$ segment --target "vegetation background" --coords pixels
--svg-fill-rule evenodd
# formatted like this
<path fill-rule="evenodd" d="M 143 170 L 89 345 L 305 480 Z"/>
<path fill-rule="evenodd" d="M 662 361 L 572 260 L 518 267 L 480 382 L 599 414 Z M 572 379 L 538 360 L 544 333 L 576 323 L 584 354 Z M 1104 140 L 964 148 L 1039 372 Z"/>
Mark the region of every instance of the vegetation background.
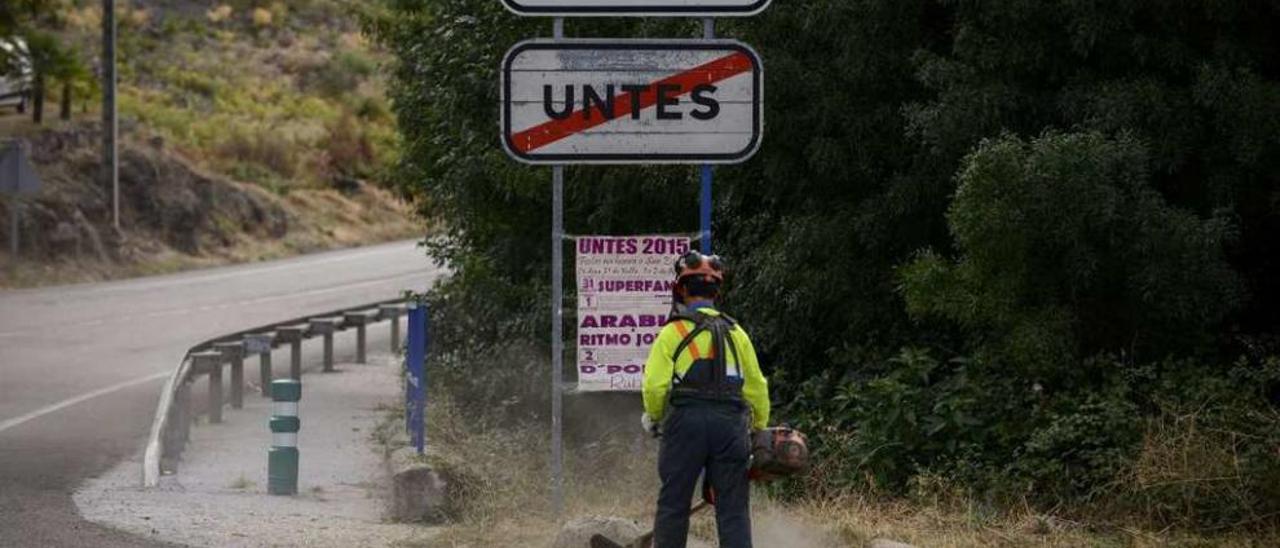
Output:
<path fill-rule="evenodd" d="M 819 500 L 851 493 L 900 500 L 959 500 L 986 513 L 1021 507 L 1092 524 L 1219 533 L 1273 530 L 1280 518 L 1280 93 L 1280 2 L 781 0 L 759 17 L 718 21 L 718 35 L 743 40 L 761 52 L 768 72 L 765 145 L 754 160 L 716 171 L 715 246 L 733 268 L 725 306 L 751 329 L 771 384 L 778 420 L 810 433 L 817 464 L 806 480 L 777 488 L 777 496 Z M 501 152 L 497 131 L 499 58 L 518 40 L 550 34 L 550 21 L 515 17 L 492 0 L 382 0 L 366 27 L 396 58 L 391 94 L 402 137 L 397 182 L 425 217 L 442 221 L 447 234 L 432 242 L 431 253 L 456 273 L 433 293 L 433 377 L 465 392 L 457 404 L 473 415 L 545 421 L 549 172 L 514 163 Z M 696 228 L 696 177 L 689 167 L 573 167 L 567 170 L 566 227 L 569 233 L 691 232 Z M 697 37 L 701 22 L 681 19 L 607 19 L 566 23 L 569 37 Z"/>
<path fill-rule="evenodd" d="M 102 183 L 100 85 L 102 2 L 94 0 L 15 0 L 0 3 L 0 40 L 24 40 L 28 54 L 0 55 L 0 73 L 12 74 L 25 64 L 33 70 L 34 98 L 26 113 L 0 112 L 0 137 L 19 136 L 31 143 L 31 156 L 47 188 L 29 203 L 21 231 L 25 257 L 0 274 L 0 286 L 79 281 L 273 257 L 422 235 L 426 229 L 388 188 L 386 167 L 396 162 L 398 134 L 378 67 L 387 59 L 361 32 L 359 14 L 366 3 L 348 0 L 116 0 L 119 117 L 121 142 L 122 231 L 112 227 L 109 193 Z"/>

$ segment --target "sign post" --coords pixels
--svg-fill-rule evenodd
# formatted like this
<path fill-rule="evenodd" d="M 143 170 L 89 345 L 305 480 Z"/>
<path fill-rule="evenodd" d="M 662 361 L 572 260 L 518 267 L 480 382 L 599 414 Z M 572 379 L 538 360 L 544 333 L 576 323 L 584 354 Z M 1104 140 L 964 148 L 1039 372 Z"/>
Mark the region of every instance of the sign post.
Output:
<path fill-rule="evenodd" d="M 564 506 L 563 475 L 563 401 L 563 300 L 563 256 L 564 224 L 563 201 L 564 165 L 553 165 L 552 170 L 552 257 L 551 303 L 552 323 L 552 441 L 551 456 L 553 503 L 554 516 L 562 516 Z M 562 40 L 564 36 L 564 19 L 556 18 L 553 22 L 553 39 Z"/>
<path fill-rule="evenodd" d="M 510 10 L 520 15 L 534 16 L 577 17 L 606 16 L 663 16 L 686 17 L 737 16 L 751 16 L 759 13 L 768 7 L 770 0 L 502 0 L 503 4 Z"/>
<path fill-rule="evenodd" d="M 20 239 L 19 234 L 21 226 L 20 220 L 22 211 L 21 194 L 35 193 L 41 188 L 42 182 L 26 158 L 27 147 L 23 141 L 17 139 L 6 142 L 0 150 L 0 193 L 9 194 L 10 240 L 10 256 L 15 265 L 20 249 Z"/>
<path fill-rule="evenodd" d="M 426 303 L 410 302 L 408 309 L 408 342 L 406 351 L 406 427 L 412 443 L 419 454 L 423 454 L 425 449 L 425 414 L 426 380 L 425 362 L 427 349 L 427 324 L 428 312 Z"/>
<path fill-rule="evenodd" d="M 712 201 L 713 167 L 708 164 L 702 164 L 700 170 L 701 179 L 700 200 L 700 250 L 703 255 L 710 255 L 712 248 L 711 226 L 712 218 Z M 713 18 L 708 17 L 703 20 L 703 40 L 713 40 L 715 36 L 715 23 Z"/>
<path fill-rule="evenodd" d="M 515 45 L 505 56 L 501 68 L 501 138 L 505 151 L 518 162 L 552 166 L 551 341 L 552 361 L 551 487 L 555 516 L 560 517 L 564 509 L 562 428 L 563 364 L 563 320 L 564 166 L 568 164 L 691 164 L 700 166 L 700 238 L 703 253 L 710 254 L 713 164 L 743 163 L 759 149 L 763 127 L 763 67 L 759 56 L 749 46 L 732 40 L 715 40 L 713 16 L 752 16 L 766 9 L 772 0 L 501 0 L 508 9 L 521 16 L 554 16 L 552 40 L 529 40 Z M 703 17 L 703 40 L 628 40 L 564 39 L 564 17 L 635 16 Z M 579 340 L 579 389 L 584 388 L 583 346 Z M 579 308 L 583 309 L 584 281 L 579 280 Z M 661 258 L 665 268 L 671 264 L 670 256 Z M 650 323 L 666 316 L 652 314 Z M 690 248 L 685 237 L 681 254 Z"/>
<path fill-rule="evenodd" d="M 118 145 L 117 84 L 116 49 L 117 27 L 114 0 L 103 0 L 103 16 L 102 20 L 103 42 L 102 58 L 103 120 L 104 183 L 111 188 L 112 204 L 112 223 L 117 232 L 120 228 Z"/>

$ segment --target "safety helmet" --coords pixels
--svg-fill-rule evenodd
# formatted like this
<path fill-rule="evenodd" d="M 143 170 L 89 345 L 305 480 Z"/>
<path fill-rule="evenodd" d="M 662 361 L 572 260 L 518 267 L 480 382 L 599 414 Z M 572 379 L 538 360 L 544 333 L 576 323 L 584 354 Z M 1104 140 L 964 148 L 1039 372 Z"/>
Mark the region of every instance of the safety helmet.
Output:
<path fill-rule="evenodd" d="M 718 255 L 704 255 L 695 250 L 691 250 L 676 260 L 674 268 L 677 283 L 684 281 L 688 278 L 701 275 L 704 282 L 720 284 L 724 282 L 724 264 Z"/>

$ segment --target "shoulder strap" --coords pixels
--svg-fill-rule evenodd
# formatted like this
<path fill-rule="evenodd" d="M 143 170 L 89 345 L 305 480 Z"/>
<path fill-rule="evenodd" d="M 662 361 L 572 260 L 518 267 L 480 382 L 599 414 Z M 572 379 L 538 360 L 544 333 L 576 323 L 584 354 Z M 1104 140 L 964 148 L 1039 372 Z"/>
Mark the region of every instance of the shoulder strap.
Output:
<path fill-rule="evenodd" d="M 736 345 L 730 334 L 736 323 L 732 318 L 723 314 L 716 316 L 694 312 L 683 312 L 672 315 L 671 321 L 687 320 L 695 323 L 695 328 L 685 335 L 672 355 L 672 362 L 677 361 L 679 357 L 693 342 L 698 335 L 705 331 L 710 331 L 712 335 L 713 351 L 714 355 L 713 382 L 723 382 L 727 377 L 727 357 L 726 350 L 732 353 L 736 364 L 741 368 L 741 362 Z M 682 380 L 673 367 L 672 376 L 677 382 Z"/>
<path fill-rule="evenodd" d="M 672 316 L 672 321 L 676 321 L 687 320 L 693 322 L 695 326 L 681 341 L 678 345 L 672 356 L 672 361 L 675 362 L 678 358 L 696 338 L 700 334 L 709 328 L 710 322 L 713 317 L 708 315 L 695 313 L 682 313 Z"/>

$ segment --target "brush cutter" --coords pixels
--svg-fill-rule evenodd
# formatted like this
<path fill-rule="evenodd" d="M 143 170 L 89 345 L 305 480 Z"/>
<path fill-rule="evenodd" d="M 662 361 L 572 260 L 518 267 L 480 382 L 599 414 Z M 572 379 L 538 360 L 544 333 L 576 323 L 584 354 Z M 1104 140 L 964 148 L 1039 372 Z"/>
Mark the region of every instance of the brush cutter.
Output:
<path fill-rule="evenodd" d="M 807 467 L 808 459 L 808 450 L 804 434 L 785 426 L 769 428 L 755 432 L 752 437 L 752 447 L 751 462 L 748 472 L 748 481 L 765 482 L 799 473 Z M 654 531 L 650 530 L 629 543 L 623 544 L 599 534 L 592 536 L 590 540 L 590 548 L 652 548 Z M 716 493 L 704 476 L 702 483 L 702 499 L 689 510 L 691 516 L 710 506 L 715 505 Z"/>

